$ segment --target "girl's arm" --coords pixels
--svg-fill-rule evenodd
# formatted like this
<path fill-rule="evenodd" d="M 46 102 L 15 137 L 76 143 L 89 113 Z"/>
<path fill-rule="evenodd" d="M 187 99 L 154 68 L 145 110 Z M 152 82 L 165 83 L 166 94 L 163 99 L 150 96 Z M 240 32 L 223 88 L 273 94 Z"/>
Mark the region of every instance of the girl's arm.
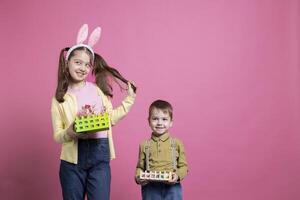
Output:
<path fill-rule="evenodd" d="M 51 108 L 52 124 L 53 130 L 53 134 L 54 140 L 60 143 L 71 141 L 72 139 L 67 133 L 70 128 L 70 127 L 65 124 L 62 119 L 62 114 L 59 107 L 59 103 L 57 102 L 55 98 L 53 98 Z"/>
<path fill-rule="evenodd" d="M 128 83 L 128 95 L 121 103 L 121 105 L 115 108 L 114 109 L 110 100 L 109 100 L 107 96 L 104 95 L 105 100 L 104 100 L 106 103 L 106 108 L 110 116 L 112 126 L 113 125 L 114 125 L 127 114 L 134 103 L 136 94 L 134 93 L 130 83 Z"/>

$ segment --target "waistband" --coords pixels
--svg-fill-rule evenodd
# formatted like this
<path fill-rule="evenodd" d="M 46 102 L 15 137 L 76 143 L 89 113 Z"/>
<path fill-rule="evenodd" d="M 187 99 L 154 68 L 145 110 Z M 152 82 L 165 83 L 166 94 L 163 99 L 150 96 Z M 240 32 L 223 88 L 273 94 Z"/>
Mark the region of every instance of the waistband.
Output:
<path fill-rule="evenodd" d="M 108 138 L 89 138 L 87 139 L 78 139 L 78 143 L 108 143 Z"/>

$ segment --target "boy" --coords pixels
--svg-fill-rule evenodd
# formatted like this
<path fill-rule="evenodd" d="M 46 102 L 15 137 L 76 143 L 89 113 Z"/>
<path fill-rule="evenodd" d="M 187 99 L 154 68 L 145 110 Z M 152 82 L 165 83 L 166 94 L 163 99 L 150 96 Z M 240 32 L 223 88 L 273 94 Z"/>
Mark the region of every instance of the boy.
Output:
<path fill-rule="evenodd" d="M 180 140 L 170 137 L 169 129 L 172 125 L 173 121 L 173 110 L 171 104 L 162 100 L 155 100 L 150 106 L 148 120 L 152 133 L 151 139 L 147 140 L 140 144 L 139 153 L 139 157 L 136 169 L 136 175 L 135 177 L 136 183 L 142 185 L 142 200 L 158 200 L 163 199 L 178 200 L 182 200 L 182 193 L 180 181 L 186 176 L 188 171 L 184 148 L 183 144 Z M 152 175 L 140 176 L 145 171 L 153 174 Z M 169 173 L 171 178 L 164 179 L 165 175 Z M 154 178 L 157 177 L 164 177 L 160 180 Z M 146 178 L 152 176 L 152 181 Z"/>

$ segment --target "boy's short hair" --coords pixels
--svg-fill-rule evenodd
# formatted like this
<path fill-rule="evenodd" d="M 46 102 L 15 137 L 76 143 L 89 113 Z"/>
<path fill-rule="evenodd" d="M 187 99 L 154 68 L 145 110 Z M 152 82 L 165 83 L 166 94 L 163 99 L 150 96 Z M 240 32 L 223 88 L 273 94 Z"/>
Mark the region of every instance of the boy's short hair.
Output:
<path fill-rule="evenodd" d="M 162 110 L 167 112 L 170 116 L 171 120 L 173 119 L 173 110 L 172 106 L 169 102 L 162 100 L 157 100 L 155 101 L 150 105 L 149 110 L 149 114 L 148 119 L 149 121 L 152 112 L 154 108 Z"/>

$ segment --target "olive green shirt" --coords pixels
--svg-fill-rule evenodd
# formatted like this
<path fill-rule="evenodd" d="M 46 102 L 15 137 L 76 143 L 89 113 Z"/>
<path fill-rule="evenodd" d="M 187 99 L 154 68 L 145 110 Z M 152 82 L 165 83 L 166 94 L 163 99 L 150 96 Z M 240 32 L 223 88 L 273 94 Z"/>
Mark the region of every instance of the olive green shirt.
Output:
<path fill-rule="evenodd" d="M 165 171 L 172 172 L 173 170 L 172 151 L 169 133 L 165 133 L 159 137 L 152 134 L 151 140 L 148 140 L 150 142 L 149 157 L 149 163 L 150 171 Z M 177 168 L 175 172 L 178 176 L 181 181 L 187 174 L 188 168 L 184 148 L 183 143 L 178 139 L 173 138 L 174 142 L 175 142 L 176 148 L 175 154 L 177 162 Z M 145 148 L 147 140 L 139 146 L 139 156 L 137 165 L 136 170 L 136 177 L 138 177 L 141 171 L 146 171 L 146 155 Z"/>

